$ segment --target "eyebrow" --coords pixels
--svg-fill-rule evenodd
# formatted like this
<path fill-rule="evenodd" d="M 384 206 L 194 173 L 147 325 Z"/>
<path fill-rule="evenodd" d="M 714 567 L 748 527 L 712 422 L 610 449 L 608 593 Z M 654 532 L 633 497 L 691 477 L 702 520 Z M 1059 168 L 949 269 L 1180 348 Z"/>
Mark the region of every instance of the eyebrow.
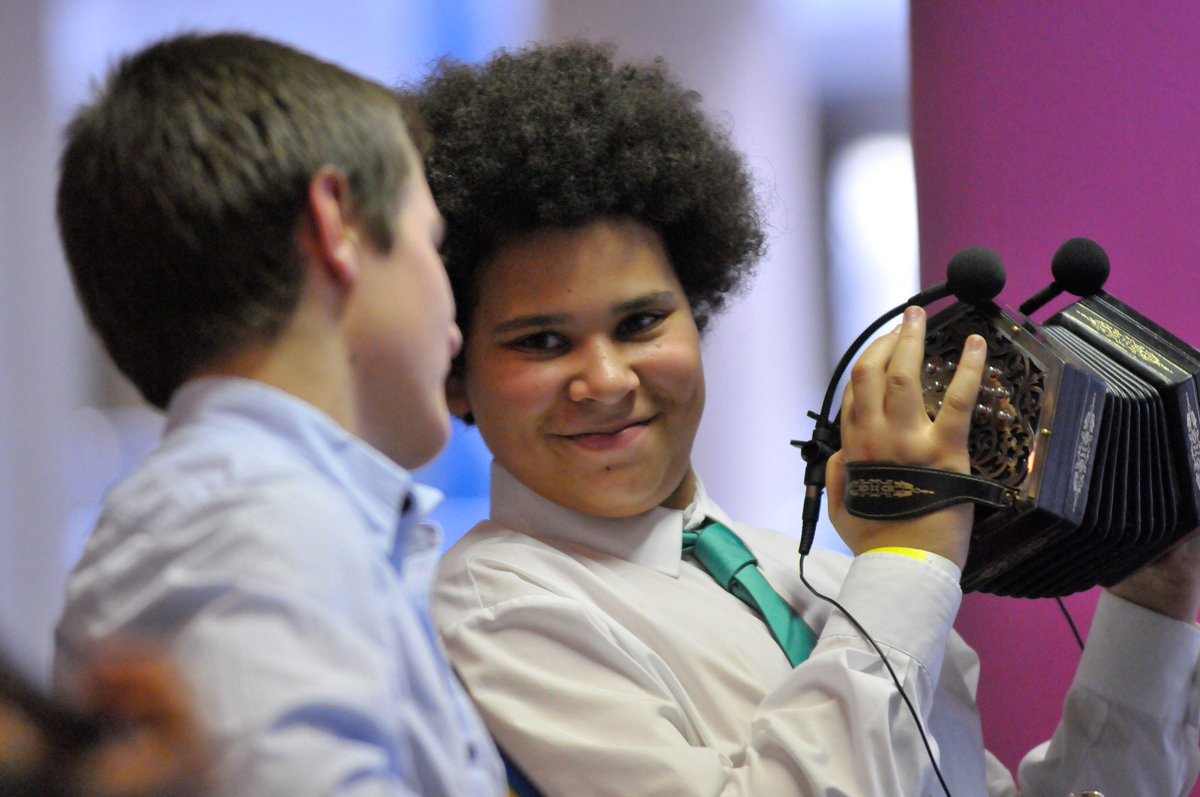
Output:
<path fill-rule="evenodd" d="M 492 329 L 491 334 L 498 337 L 522 330 L 536 328 L 543 328 L 549 326 L 557 326 L 565 324 L 569 317 L 565 315 L 542 314 L 521 316 L 499 323 Z"/>
<path fill-rule="evenodd" d="M 564 325 L 570 322 L 570 316 L 566 314 L 533 314 L 513 318 L 497 324 L 490 333 L 497 337 L 528 329 L 537 329 Z M 617 303 L 612 309 L 612 315 L 622 315 L 670 302 L 675 299 L 676 294 L 671 291 L 657 291 Z"/>
<path fill-rule="evenodd" d="M 614 315 L 619 315 L 674 301 L 675 293 L 671 291 L 656 291 L 619 303 L 614 308 Z"/>

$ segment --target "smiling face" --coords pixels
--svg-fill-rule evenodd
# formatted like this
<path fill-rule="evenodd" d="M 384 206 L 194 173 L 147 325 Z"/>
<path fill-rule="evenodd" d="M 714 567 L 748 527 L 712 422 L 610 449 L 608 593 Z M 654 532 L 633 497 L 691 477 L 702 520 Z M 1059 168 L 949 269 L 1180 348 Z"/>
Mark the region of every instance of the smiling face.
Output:
<path fill-rule="evenodd" d="M 705 402 L 698 332 L 685 295 L 657 234 L 637 222 L 605 219 L 575 230 L 549 229 L 525 235 L 499 248 L 481 270 L 478 302 L 467 337 L 463 382 L 452 386 L 451 407 L 457 414 L 472 413 L 483 437 L 498 462 L 532 490 L 562 506 L 600 517 L 628 517 L 661 505 L 683 509 L 695 491 L 689 456 Z"/>

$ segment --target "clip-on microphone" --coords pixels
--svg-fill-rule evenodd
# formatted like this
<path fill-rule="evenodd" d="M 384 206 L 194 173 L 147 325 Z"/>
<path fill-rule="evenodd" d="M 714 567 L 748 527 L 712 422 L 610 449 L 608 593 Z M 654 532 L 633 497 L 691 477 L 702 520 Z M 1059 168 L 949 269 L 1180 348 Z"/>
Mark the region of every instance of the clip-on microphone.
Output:
<path fill-rule="evenodd" d="M 947 281 L 920 292 L 886 312 L 862 332 L 848 348 L 836 366 L 825 394 L 820 413 L 808 412 L 815 422 L 812 439 L 805 441 L 792 441 L 792 445 L 799 448 L 806 463 L 804 482 L 806 489 L 802 515 L 800 554 L 804 557 L 810 552 L 815 536 L 826 479 L 826 462 L 840 447 L 840 435 L 837 425 L 830 417 L 834 395 L 846 369 L 863 344 L 886 323 L 910 306 L 925 306 L 952 295 L 962 302 L 974 305 L 989 302 L 1003 290 L 1006 279 L 1005 269 L 998 255 L 987 247 L 972 247 L 956 253 L 947 264 Z"/>
<path fill-rule="evenodd" d="M 1051 284 L 1035 294 L 1019 306 L 1019 312 L 1027 317 L 1064 291 L 1079 297 L 1085 297 L 1093 295 L 1101 290 L 1110 273 L 1110 261 L 1105 251 L 1095 242 L 1087 238 L 1077 237 L 1066 241 L 1057 251 L 1052 260 L 1051 269 L 1054 278 Z"/>

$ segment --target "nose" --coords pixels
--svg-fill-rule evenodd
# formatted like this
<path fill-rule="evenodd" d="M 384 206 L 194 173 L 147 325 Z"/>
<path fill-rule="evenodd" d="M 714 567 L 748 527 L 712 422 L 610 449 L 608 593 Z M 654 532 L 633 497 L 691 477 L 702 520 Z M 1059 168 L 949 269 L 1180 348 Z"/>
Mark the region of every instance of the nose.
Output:
<path fill-rule="evenodd" d="M 581 359 L 578 370 L 572 377 L 568 386 L 568 396 L 572 401 L 581 402 L 590 400 L 606 404 L 615 404 L 627 396 L 639 384 L 639 378 L 628 355 L 620 347 L 608 342 L 596 342 L 580 348 Z"/>

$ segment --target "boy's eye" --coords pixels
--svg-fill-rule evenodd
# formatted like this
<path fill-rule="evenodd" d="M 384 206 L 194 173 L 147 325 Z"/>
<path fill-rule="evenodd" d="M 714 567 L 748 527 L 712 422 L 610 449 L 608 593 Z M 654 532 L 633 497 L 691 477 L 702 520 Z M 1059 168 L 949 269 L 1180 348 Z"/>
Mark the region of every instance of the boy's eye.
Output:
<path fill-rule="evenodd" d="M 657 310 L 656 312 L 640 312 L 624 318 L 618 326 L 618 334 L 625 336 L 636 335 L 654 328 L 664 320 L 668 314 Z"/>
<path fill-rule="evenodd" d="M 567 341 L 562 335 L 549 331 L 540 331 L 515 339 L 508 344 L 509 347 L 520 351 L 543 353 L 559 351 L 567 347 Z"/>

